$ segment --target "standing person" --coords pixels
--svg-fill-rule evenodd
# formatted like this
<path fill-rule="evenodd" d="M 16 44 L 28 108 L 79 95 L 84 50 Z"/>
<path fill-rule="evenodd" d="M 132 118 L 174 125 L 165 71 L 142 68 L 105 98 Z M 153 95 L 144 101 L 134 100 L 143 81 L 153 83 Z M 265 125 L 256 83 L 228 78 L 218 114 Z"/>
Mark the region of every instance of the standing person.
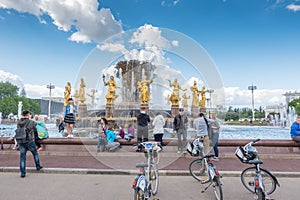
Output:
<path fill-rule="evenodd" d="M 178 114 L 174 117 L 173 126 L 174 135 L 177 134 L 178 142 L 178 152 L 176 153 L 183 153 L 184 150 L 185 152 L 187 137 L 187 129 L 188 119 L 186 115 L 184 114 L 184 110 L 183 108 L 179 108 L 179 114 Z"/>
<path fill-rule="evenodd" d="M 296 142 L 300 142 L 300 117 L 299 115 L 296 119 L 296 121 L 292 124 L 290 132 L 291 138 Z"/>
<path fill-rule="evenodd" d="M 97 152 L 100 152 L 100 146 L 102 146 L 102 151 L 105 151 L 105 146 L 107 142 L 106 136 L 106 132 L 108 128 L 108 122 L 106 118 L 101 118 L 100 121 L 100 123 L 98 127 L 98 137 Z"/>
<path fill-rule="evenodd" d="M 215 157 L 212 159 L 215 161 L 219 161 L 219 150 L 218 145 L 220 129 L 220 125 L 214 114 L 210 114 L 210 126 L 212 130 L 212 143 L 214 151 Z"/>
<path fill-rule="evenodd" d="M 164 130 L 165 120 L 163 116 L 158 112 L 156 115 L 156 116 L 153 121 L 152 124 L 154 126 L 153 130 L 154 138 L 155 141 L 160 142 L 160 146 L 162 149 L 163 143 L 163 139 L 162 141 Z"/>
<path fill-rule="evenodd" d="M 67 127 L 68 138 L 73 138 L 73 128 L 75 123 L 75 119 L 76 113 L 77 112 L 76 105 L 75 106 L 72 98 L 69 98 L 68 101 L 68 105 L 66 107 L 64 115 L 64 121 Z"/>
<path fill-rule="evenodd" d="M 114 127 L 113 125 L 109 125 L 108 128 L 107 132 L 106 130 L 106 135 L 108 143 L 107 142 L 106 149 L 110 152 L 115 151 L 120 145 L 120 143 L 119 142 L 115 142 L 116 136 L 116 134 L 114 132 Z"/>
<path fill-rule="evenodd" d="M 204 113 L 200 113 L 197 119 L 194 120 L 193 126 L 196 130 L 196 136 L 197 138 L 201 138 L 203 141 L 204 149 L 204 153 L 207 154 L 208 154 L 210 150 L 210 146 L 209 143 L 210 143 L 208 135 L 208 128 L 209 124 L 207 119 L 205 117 Z"/>
<path fill-rule="evenodd" d="M 19 145 L 20 155 L 20 168 L 21 176 L 23 179 L 26 175 L 26 155 L 27 151 L 31 151 L 32 154 L 35 162 L 36 168 L 38 171 L 43 168 L 40 164 L 39 158 L 34 139 L 34 135 L 36 131 L 37 134 L 37 130 L 34 121 L 30 120 L 31 116 L 31 114 L 28 110 L 24 110 L 22 113 L 22 117 L 20 121 L 17 124 L 17 130 L 23 128 L 25 128 L 26 132 L 26 139 L 17 139 L 18 145 Z"/>
<path fill-rule="evenodd" d="M 42 116 L 38 116 L 38 119 L 35 121 L 36 127 L 38 134 L 36 139 L 38 138 L 39 141 L 43 139 L 45 139 L 49 137 L 48 130 L 44 122 L 44 120 Z M 38 151 L 42 151 L 43 149 L 43 148 L 40 144 L 40 147 L 36 150 Z"/>
<path fill-rule="evenodd" d="M 144 142 L 148 141 L 148 125 L 150 122 L 150 118 L 148 114 L 146 114 L 146 109 L 145 107 L 141 107 L 140 113 L 137 117 L 138 128 L 137 129 L 137 137 L 138 147 L 137 151 L 141 151 L 142 150 L 140 145 L 139 145 L 142 141 Z"/>

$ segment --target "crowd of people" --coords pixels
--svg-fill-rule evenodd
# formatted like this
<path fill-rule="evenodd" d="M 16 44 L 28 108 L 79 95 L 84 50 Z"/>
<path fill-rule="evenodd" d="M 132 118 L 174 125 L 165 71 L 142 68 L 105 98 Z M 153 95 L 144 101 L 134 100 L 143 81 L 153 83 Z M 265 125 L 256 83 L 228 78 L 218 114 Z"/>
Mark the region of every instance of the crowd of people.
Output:
<path fill-rule="evenodd" d="M 21 177 L 25 177 L 26 173 L 26 152 L 30 151 L 33 155 L 37 170 L 42 169 L 39 159 L 38 152 L 44 150 L 40 142 L 42 140 L 49 137 L 48 130 L 45 124 L 42 116 L 36 115 L 32 116 L 28 110 L 23 110 L 22 117 L 17 124 L 16 136 L 18 131 L 21 132 L 22 127 L 26 129 L 26 138 L 21 139 L 15 136 L 15 147 L 17 146 L 20 151 L 20 165 Z M 103 151 L 113 152 L 122 147 L 121 146 L 117 139 L 121 138 L 129 141 L 135 137 L 135 125 L 133 124 L 126 125 L 127 131 L 124 129 L 125 125 L 110 124 L 106 118 L 102 117 L 99 121 L 97 138 L 98 139 L 97 148 L 97 152 L 105 152 Z M 206 118 L 204 113 L 199 113 L 198 117 L 194 119 L 192 125 L 196 132 L 195 138 L 200 138 L 203 143 L 203 148 L 205 155 L 213 149 L 215 157 L 212 159 L 215 161 L 219 161 L 219 150 L 218 145 L 220 130 L 220 124 L 213 113 Z M 162 149 L 164 144 L 163 140 L 165 123 L 166 124 L 164 116 L 159 111 L 151 122 L 150 117 L 145 107 L 142 107 L 139 114 L 137 117 L 137 144 L 148 141 L 149 139 L 149 126 L 152 125 L 154 139 Z M 178 154 L 186 153 L 187 141 L 187 132 L 189 121 L 188 115 L 183 108 L 180 108 L 177 115 L 173 119 L 173 134 L 178 140 L 177 144 Z M 68 138 L 73 137 L 73 129 L 75 122 L 76 108 L 73 104 L 73 100 L 70 98 L 66 107 L 65 115 L 59 119 L 57 124 L 59 131 L 64 131 L 64 127 L 67 127 Z M 298 116 L 296 120 L 292 125 L 290 131 L 291 138 L 296 142 L 300 142 L 300 116 Z M 142 147 L 137 145 L 138 147 L 137 151 L 142 151 Z"/>

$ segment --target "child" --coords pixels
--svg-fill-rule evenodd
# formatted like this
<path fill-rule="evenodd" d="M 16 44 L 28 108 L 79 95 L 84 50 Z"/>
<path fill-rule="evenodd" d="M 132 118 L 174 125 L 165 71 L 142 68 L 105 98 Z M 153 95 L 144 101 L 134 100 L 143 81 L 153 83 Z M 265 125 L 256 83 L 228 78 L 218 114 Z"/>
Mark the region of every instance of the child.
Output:
<path fill-rule="evenodd" d="M 133 126 L 133 124 L 130 124 L 128 128 L 128 133 L 129 134 L 125 135 L 125 139 L 129 141 L 134 138 L 135 130 Z"/>
<path fill-rule="evenodd" d="M 116 150 L 120 145 L 120 143 L 119 142 L 115 142 L 116 136 L 116 134 L 114 132 L 114 127 L 113 125 L 109 125 L 107 132 L 106 130 L 106 135 L 108 143 L 107 142 L 106 149 L 111 152 Z"/>
<path fill-rule="evenodd" d="M 119 136 L 123 139 L 124 139 L 125 133 L 122 127 L 120 125 L 119 130 Z"/>

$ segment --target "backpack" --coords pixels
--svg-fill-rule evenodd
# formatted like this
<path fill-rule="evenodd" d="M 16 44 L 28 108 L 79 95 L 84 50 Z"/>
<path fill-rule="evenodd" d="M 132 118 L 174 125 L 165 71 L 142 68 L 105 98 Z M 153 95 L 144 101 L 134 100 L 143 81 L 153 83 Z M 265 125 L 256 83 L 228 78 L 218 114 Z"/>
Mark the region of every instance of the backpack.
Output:
<path fill-rule="evenodd" d="M 20 127 L 18 127 L 15 131 L 15 138 L 17 141 L 17 143 L 24 143 L 28 142 L 29 136 L 29 131 L 27 127 L 30 121 L 29 119 L 24 126 Z"/>

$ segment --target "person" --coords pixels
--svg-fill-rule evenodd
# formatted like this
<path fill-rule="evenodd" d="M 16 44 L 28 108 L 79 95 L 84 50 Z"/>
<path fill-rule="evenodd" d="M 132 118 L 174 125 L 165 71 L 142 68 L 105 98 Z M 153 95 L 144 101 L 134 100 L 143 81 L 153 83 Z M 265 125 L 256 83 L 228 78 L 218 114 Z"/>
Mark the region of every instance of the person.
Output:
<path fill-rule="evenodd" d="M 42 145 L 41 147 L 40 141 L 41 141 L 38 136 L 38 131 L 36 132 L 34 132 L 35 142 L 37 150 L 40 151 L 42 150 Z M 33 119 L 34 121 L 38 121 L 38 117 L 40 117 L 38 115 L 34 115 Z"/>
<path fill-rule="evenodd" d="M 22 113 L 22 117 L 18 123 L 17 124 L 17 128 L 26 128 L 27 135 L 26 139 L 22 140 L 17 140 L 19 146 L 20 154 L 20 168 L 21 176 L 23 179 L 26 175 L 26 154 L 29 150 L 32 154 L 35 162 L 36 170 L 40 171 L 43 167 L 40 164 L 39 156 L 36 147 L 34 134 L 38 132 L 37 131 L 34 121 L 30 120 L 31 116 L 31 114 L 28 110 L 24 110 Z"/>
<path fill-rule="evenodd" d="M 140 113 L 137 117 L 138 128 L 137 131 L 137 139 L 138 147 L 137 151 L 141 151 L 142 150 L 140 145 L 139 145 L 142 141 L 144 142 L 148 141 L 148 125 L 150 122 L 150 118 L 148 114 L 146 112 L 146 108 L 141 106 Z"/>
<path fill-rule="evenodd" d="M 296 142 L 300 142 L 300 117 L 299 115 L 296 119 L 296 120 L 292 125 L 290 131 L 291 138 Z"/>
<path fill-rule="evenodd" d="M 64 121 L 67 127 L 68 138 L 73 138 L 73 127 L 75 123 L 75 116 L 77 111 L 76 106 L 76 104 L 75 106 L 72 98 L 69 98 L 68 101 L 68 105 L 66 107 L 64 115 Z"/>
<path fill-rule="evenodd" d="M 162 150 L 163 142 L 163 140 L 162 140 L 164 132 L 165 119 L 164 118 L 161 114 L 161 113 L 158 112 L 156 115 L 156 116 L 153 121 L 152 124 L 154 126 L 153 131 L 154 136 L 154 140 L 160 143 L 159 145 Z"/>
<path fill-rule="evenodd" d="M 210 148 L 209 143 L 210 143 L 208 135 L 208 131 L 209 125 L 208 121 L 205 117 L 204 113 L 199 113 L 199 114 L 198 118 L 194 120 L 193 127 L 194 128 L 196 129 L 196 136 L 197 138 L 201 138 L 203 140 L 204 152 L 206 154 L 208 154 L 210 150 Z"/>
<path fill-rule="evenodd" d="M 184 110 L 183 108 L 179 108 L 179 114 L 177 114 L 174 118 L 173 125 L 173 129 L 174 135 L 177 135 L 178 141 L 178 152 L 176 153 L 183 153 L 183 151 L 185 151 L 187 139 L 187 129 L 188 119 L 186 115 L 184 114 Z"/>
<path fill-rule="evenodd" d="M 119 135 L 123 140 L 125 136 L 125 132 L 121 126 L 119 128 Z"/>
<path fill-rule="evenodd" d="M 128 132 L 127 136 L 126 134 L 124 138 L 129 141 L 134 138 L 135 132 L 134 125 L 133 124 L 129 124 L 128 128 Z"/>
<path fill-rule="evenodd" d="M 218 146 L 220 125 L 214 114 L 210 114 L 210 126 L 212 130 L 212 143 L 214 151 L 215 156 L 213 158 L 214 161 L 219 161 L 219 150 Z"/>
<path fill-rule="evenodd" d="M 47 129 L 42 116 L 38 116 L 37 120 L 35 120 L 36 127 L 38 135 L 37 136 L 36 141 L 38 138 L 39 146 L 37 150 L 38 151 L 42 151 L 43 149 L 43 148 L 40 143 L 40 140 L 45 139 L 49 137 L 48 130 L 49 129 Z"/>
<path fill-rule="evenodd" d="M 112 152 L 116 150 L 120 145 L 120 143 L 115 141 L 116 137 L 116 134 L 114 132 L 114 127 L 113 125 L 109 125 L 108 128 L 108 130 L 106 132 L 107 142 L 106 149 L 110 152 Z"/>
<path fill-rule="evenodd" d="M 102 146 L 102 151 L 105 151 L 105 146 L 107 141 L 106 136 L 106 132 L 108 128 L 108 122 L 106 118 L 101 118 L 100 121 L 98 128 L 98 139 L 97 148 L 97 152 L 100 152 L 100 146 Z"/>

